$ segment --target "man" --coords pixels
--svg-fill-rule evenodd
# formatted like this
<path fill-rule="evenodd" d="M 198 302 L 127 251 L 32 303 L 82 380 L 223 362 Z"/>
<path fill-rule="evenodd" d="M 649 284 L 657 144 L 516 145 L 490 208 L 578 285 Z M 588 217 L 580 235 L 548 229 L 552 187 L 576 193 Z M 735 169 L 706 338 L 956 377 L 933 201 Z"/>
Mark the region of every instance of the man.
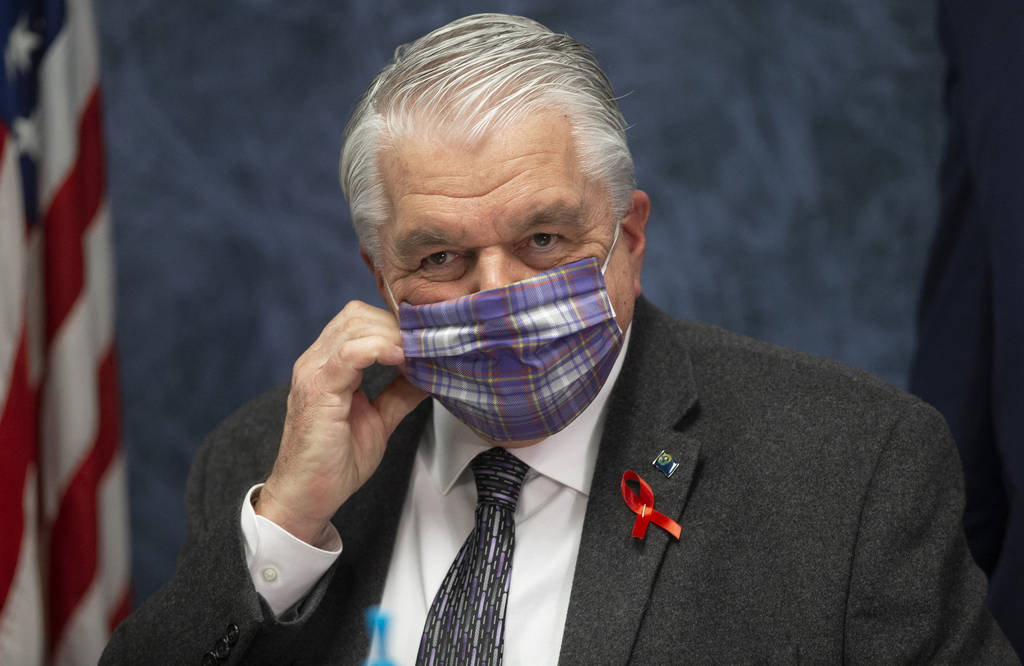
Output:
<path fill-rule="evenodd" d="M 649 199 L 632 184 L 632 162 L 612 88 L 585 46 L 523 18 L 483 14 L 461 19 L 401 48 L 367 90 L 348 127 L 341 162 L 342 182 L 368 265 L 389 310 L 349 302 L 296 363 L 290 388 L 266 394 L 225 422 L 204 445 L 190 476 L 187 505 L 189 533 L 175 577 L 118 629 L 105 657 L 108 662 L 360 663 L 372 650 L 362 613 L 379 603 L 392 620 L 389 638 L 375 642 L 399 663 L 743 663 L 756 661 L 1017 662 L 982 605 L 985 580 L 970 560 L 959 525 L 962 498 L 955 453 L 942 420 L 921 402 L 849 368 L 748 340 L 708 326 L 675 322 L 639 297 Z"/>

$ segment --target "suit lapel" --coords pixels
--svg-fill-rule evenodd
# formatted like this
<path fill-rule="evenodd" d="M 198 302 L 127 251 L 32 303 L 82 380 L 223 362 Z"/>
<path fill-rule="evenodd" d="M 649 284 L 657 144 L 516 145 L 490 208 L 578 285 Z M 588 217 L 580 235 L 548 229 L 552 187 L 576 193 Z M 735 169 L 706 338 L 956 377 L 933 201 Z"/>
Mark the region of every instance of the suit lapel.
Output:
<path fill-rule="evenodd" d="M 699 452 L 699 443 L 683 432 L 686 416 L 696 409 L 697 396 L 688 351 L 672 328 L 676 324 L 642 299 L 638 300 L 627 358 L 612 394 L 590 494 L 576 566 L 561 650 L 562 662 L 627 663 L 659 568 L 667 548 L 679 547 L 675 540 L 666 532 L 651 523 L 643 540 L 629 536 L 636 515 L 625 504 L 620 491 L 621 476 L 628 469 L 633 469 L 653 488 L 655 509 L 675 520 L 679 521 L 693 480 Z M 669 479 L 651 463 L 663 448 L 680 464 Z M 686 539 L 686 524 L 682 525 L 682 539 Z"/>

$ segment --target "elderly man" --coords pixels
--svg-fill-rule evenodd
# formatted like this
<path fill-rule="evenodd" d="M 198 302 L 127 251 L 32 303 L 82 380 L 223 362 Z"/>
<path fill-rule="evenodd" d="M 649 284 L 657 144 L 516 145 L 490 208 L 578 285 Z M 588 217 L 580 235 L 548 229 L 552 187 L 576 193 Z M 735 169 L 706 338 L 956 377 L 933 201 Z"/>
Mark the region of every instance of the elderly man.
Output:
<path fill-rule="evenodd" d="M 623 121 L 609 83 L 586 47 L 525 18 L 480 14 L 456 21 L 402 48 L 372 82 L 348 125 L 341 161 L 342 181 L 364 255 L 388 309 L 349 302 L 296 363 L 291 385 L 254 400 L 211 435 L 193 467 L 187 494 L 189 534 L 175 577 L 118 629 L 104 658 L 108 662 L 359 663 L 372 652 L 402 663 L 744 663 L 758 661 L 1016 663 L 1015 657 L 982 605 L 986 582 L 968 555 L 959 523 L 963 500 L 956 455 L 943 421 L 923 403 L 851 368 L 759 343 L 704 325 L 672 321 L 639 296 L 649 199 L 635 188 Z M 386 638 L 366 632 L 364 610 L 379 603 L 391 620 Z"/>

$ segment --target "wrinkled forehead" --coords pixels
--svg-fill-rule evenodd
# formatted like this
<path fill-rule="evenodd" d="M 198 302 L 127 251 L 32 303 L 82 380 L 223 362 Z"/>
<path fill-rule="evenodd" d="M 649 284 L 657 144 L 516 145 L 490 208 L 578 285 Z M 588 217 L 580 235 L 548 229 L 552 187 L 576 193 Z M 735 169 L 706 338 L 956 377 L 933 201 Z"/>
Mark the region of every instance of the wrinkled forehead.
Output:
<path fill-rule="evenodd" d="M 560 109 L 548 109 L 525 116 L 517 123 L 495 127 L 474 140 L 445 131 L 414 131 L 381 149 L 379 163 L 390 221 L 399 225 L 448 219 L 460 221 L 466 218 L 505 219 L 540 215 L 544 209 L 580 209 L 593 188 L 584 174 L 569 121 Z"/>
<path fill-rule="evenodd" d="M 468 184 L 484 185 L 499 170 L 510 176 L 540 167 L 552 169 L 561 177 L 578 178 L 582 171 L 570 114 L 557 107 L 538 107 L 530 112 L 510 116 L 479 131 L 471 131 L 472 120 L 461 122 L 441 122 L 429 117 L 416 117 L 390 130 L 377 151 L 378 165 L 387 182 L 413 173 L 440 179 L 447 185 L 452 183 L 443 177 L 461 178 Z"/>

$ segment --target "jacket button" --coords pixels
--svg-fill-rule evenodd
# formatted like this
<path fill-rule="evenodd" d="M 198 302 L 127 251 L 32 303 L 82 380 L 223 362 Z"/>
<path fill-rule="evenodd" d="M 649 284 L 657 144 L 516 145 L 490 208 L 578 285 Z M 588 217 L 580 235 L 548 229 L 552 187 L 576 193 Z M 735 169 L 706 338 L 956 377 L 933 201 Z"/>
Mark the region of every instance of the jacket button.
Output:
<path fill-rule="evenodd" d="M 237 642 L 239 637 L 239 629 L 237 625 L 232 623 L 226 627 L 226 631 L 225 636 L 230 646 L 234 646 Z"/>
<path fill-rule="evenodd" d="M 218 642 L 212 653 L 218 660 L 225 659 L 230 655 L 231 648 L 226 637 L 222 637 Z"/>

